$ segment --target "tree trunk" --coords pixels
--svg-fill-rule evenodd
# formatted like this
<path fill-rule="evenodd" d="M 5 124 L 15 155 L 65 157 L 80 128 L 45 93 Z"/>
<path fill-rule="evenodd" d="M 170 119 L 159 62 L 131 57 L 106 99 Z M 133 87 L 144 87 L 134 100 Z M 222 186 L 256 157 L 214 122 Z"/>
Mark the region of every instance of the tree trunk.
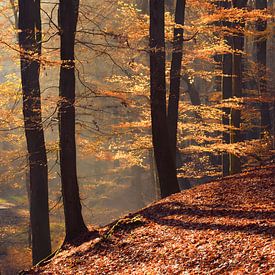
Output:
<path fill-rule="evenodd" d="M 191 188 L 192 186 L 190 182 L 189 178 L 185 177 L 179 177 L 178 179 L 178 183 L 181 191 L 182 190 L 186 190 Z M 181 153 L 177 147 L 176 149 L 176 168 L 178 169 L 182 167 L 184 163 L 182 157 Z"/>
<path fill-rule="evenodd" d="M 243 33 L 240 32 L 233 37 L 233 43 L 234 47 L 233 60 L 232 72 L 233 76 L 232 83 L 232 95 L 238 98 L 242 98 L 242 56 L 241 52 L 244 48 L 244 38 Z M 237 129 L 236 130 L 232 130 L 230 134 L 230 139 L 231 143 L 241 142 L 241 134 L 240 130 L 241 118 L 241 110 L 231 109 L 231 126 Z M 235 155 L 231 154 L 230 157 L 230 174 L 235 174 L 241 172 L 241 163 L 240 158 Z M 241 9 L 247 6 L 247 0 L 232 0 L 233 7 Z M 244 23 L 236 23 L 236 27 L 244 27 Z"/>
<path fill-rule="evenodd" d="M 197 106 L 201 105 L 201 102 L 199 93 L 194 84 L 195 83 L 191 83 L 187 75 L 184 75 L 182 78 L 186 84 L 187 86 L 187 92 L 188 92 L 191 103 L 195 106 Z"/>
<path fill-rule="evenodd" d="M 40 65 L 39 58 L 41 54 L 41 29 L 40 6 L 40 1 L 19 0 L 19 28 L 21 31 L 19 34 L 19 43 L 21 50 L 21 74 L 23 97 L 23 110 L 26 140 L 29 158 L 30 176 L 30 216 L 32 232 L 32 250 L 33 264 L 35 264 L 47 256 L 51 253 L 51 245 L 49 221 L 48 190 L 48 175 L 46 151 L 42 121 L 40 87 L 39 79 L 40 69 Z"/>
<path fill-rule="evenodd" d="M 60 158 L 61 180 L 65 219 L 65 225 L 66 231 L 65 242 L 70 242 L 81 234 L 87 232 L 87 228 L 82 217 L 78 181 L 77 180 L 76 155 L 75 126 L 75 109 L 74 105 L 75 101 L 75 60 L 74 53 L 75 35 L 78 17 L 79 1 L 77 0 L 60 0 L 59 9 L 59 18 L 61 41 L 61 57 L 62 63 L 60 71 L 60 79 L 59 90 L 60 94 L 59 121 L 60 147 Z"/>
<path fill-rule="evenodd" d="M 154 189 L 154 200 L 158 200 L 160 198 L 160 194 L 159 181 L 158 179 L 156 166 L 155 161 L 153 149 L 149 149 L 149 161 L 150 169 L 151 181 L 153 185 Z"/>
<path fill-rule="evenodd" d="M 134 202 L 134 205 L 136 209 L 140 209 L 146 206 L 144 198 L 144 191 L 145 191 L 143 187 L 142 176 L 144 173 L 144 169 L 138 166 L 134 166 L 132 167 L 131 168 L 131 185 L 132 197 L 131 201 Z"/>
<path fill-rule="evenodd" d="M 256 55 L 258 66 L 258 75 L 259 83 L 258 85 L 260 94 L 263 98 L 267 97 L 267 92 L 266 71 L 266 67 L 267 59 L 266 61 L 267 51 L 267 40 L 265 36 L 257 36 L 256 47 Z M 268 102 L 261 102 L 261 137 L 263 138 L 265 135 L 265 133 L 270 133 L 272 127 L 271 122 L 271 118 L 269 110 L 269 106 Z M 267 22 L 262 20 L 258 20 L 256 24 L 256 30 L 259 32 L 264 32 L 267 27 Z M 260 9 L 262 10 L 267 8 L 267 0 L 256 0 L 256 9 Z"/>
<path fill-rule="evenodd" d="M 179 192 L 179 187 L 177 179 L 175 161 L 170 149 L 166 112 L 166 93 L 165 70 L 165 48 L 164 25 L 164 0 L 150 0 L 150 95 L 151 105 L 152 135 L 154 151 L 158 173 L 161 192 L 161 197 L 165 197 L 177 192 Z"/>
<path fill-rule="evenodd" d="M 228 53 L 223 56 L 223 67 L 222 88 L 222 98 L 224 99 L 228 99 L 232 97 L 232 53 Z M 227 153 L 223 153 L 222 158 L 223 176 L 228 176 L 229 174 L 229 154 Z M 230 119 L 230 109 L 228 108 L 223 108 L 225 115 L 223 115 L 222 120 L 224 127 L 229 126 Z M 228 129 L 223 132 L 223 141 L 226 145 L 230 143 L 230 135 L 228 131 L 230 131 Z M 230 38 L 226 39 L 229 41 Z"/>
<path fill-rule="evenodd" d="M 174 160 L 176 164 L 176 169 L 181 167 L 183 165 L 181 156 L 180 152 L 177 148 L 177 133 L 178 115 L 178 111 L 180 92 L 181 70 L 181 66 L 183 54 L 183 31 L 182 27 L 177 27 L 177 25 L 174 29 L 174 36 L 172 56 L 170 75 L 170 89 L 168 107 L 168 114 L 167 118 L 169 134 L 169 138 L 171 150 Z M 186 0 L 177 0 L 176 4 L 175 15 L 175 24 L 183 26 L 184 24 Z M 191 188 L 190 181 L 186 178 L 181 178 L 177 180 L 181 189 L 187 189 Z M 193 89 L 189 92 L 192 93 Z M 188 85 L 188 91 L 190 88 Z"/>
<path fill-rule="evenodd" d="M 227 53 L 223 55 L 222 66 L 222 99 L 224 100 L 228 99 L 232 97 L 232 62 L 233 58 L 232 53 Z M 222 156 L 222 166 L 223 176 L 228 176 L 230 173 L 230 155 L 227 153 L 223 153 Z M 226 127 L 229 126 L 230 122 L 230 109 L 228 108 L 223 108 L 223 110 L 225 114 L 222 118 L 223 125 Z M 229 130 L 225 130 L 223 133 L 223 143 L 228 144 L 230 143 L 230 137 Z M 228 34 L 225 38 L 225 40 L 232 50 L 233 48 L 233 38 L 231 34 Z M 223 2 L 222 5 L 225 9 L 229 9 L 232 5 L 228 2 Z M 229 28 L 233 25 L 229 22 L 223 22 L 223 25 Z"/>
<path fill-rule="evenodd" d="M 169 136 L 171 151 L 175 162 L 176 158 L 177 136 L 178 113 L 179 99 L 180 90 L 181 68 L 182 59 L 183 53 L 183 31 L 182 27 L 175 26 L 174 31 L 174 38 L 172 56 L 170 75 L 170 89 L 168 107 L 168 114 L 167 118 L 168 124 Z M 185 3 L 187 2 L 184 0 L 177 0 L 175 14 L 175 24 L 184 26 Z"/>

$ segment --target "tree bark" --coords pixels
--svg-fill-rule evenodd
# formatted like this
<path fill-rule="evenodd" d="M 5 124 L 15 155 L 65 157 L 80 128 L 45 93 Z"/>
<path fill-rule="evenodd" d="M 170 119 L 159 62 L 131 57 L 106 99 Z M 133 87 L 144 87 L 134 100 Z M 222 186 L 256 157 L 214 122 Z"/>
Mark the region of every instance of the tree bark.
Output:
<path fill-rule="evenodd" d="M 177 179 L 175 161 L 170 149 L 170 146 L 168 132 L 166 110 L 166 92 L 165 69 L 165 47 L 164 24 L 164 0 L 150 0 L 150 89 L 151 111 L 152 135 L 154 151 L 158 173 L 161 192 L 161 197 L 165 197 L 177 192 L 179 192 L 179 187 Z"/>
<path fill-rule="evenodd" d="M 222 88 L 222 97 L 224 100 L 232 97 L 232 53 L 228 53 L 223 56 L 223 67 Z M 222 156 L 223 177 L 224 176 L 228 176 L 229 174 L 229 154 L 225 152 Z M 224 127 L 229 126 L 230 120 L 230 109 L 228 108 L 223 108 L 225 115 L 223 115 L 222 120 Z M 230 137 L 229 130 L 224 130 L 223 135 L 223 141 L 226 145 L 230 143 Z"/>
<path fill-rule="evenodd" d="M 175 26 L 174 31 L 174 36 L 172 56 L 170 75 L 170 89 L 168 105 L 168 114 L 167 118 L 169 135 L 170 146 L 172 155 L 176 164 L 176 168 L 182 165 L 182 162 L 179 150 L 177 150 L 177 134 L 178 114 L 179 100 L 180 92 L 181 70 L 181 66 L 183 54 L 183 28 L 181 27 Z M 176 4 L 175 15 L 175 24 L 183 26 L 184 24 L 185 10 L 186 0 L 177 0 Z M 187 189 L 192 188 L 188 179 L 178 179 L 178 182 L 182 189 Z"/>
<path fill-rule="evenodd" d="M 197 106 L 201 105 L 201 101 L 199 93 L 194 84 L 195 83 L 191 83 L 187 75 L 184 75 L 182 78 L 186 84 L 187 86 L 187 92 L 188 92 L 191 103 L 195 106 Z"/>
<path fill-rule="evenodd" d="M 39 79 L 40 71 L 40 63 L 39 58 L 41 54 L 41 28 L 40 5 L 40 0 L 33 1 L 29 0 L 19 0 L 19 28 L 21 31 L 19 34 L 19 43 L 21 50 L 21 54 L 20 58 L 21 64 L 21 74 L 23 97 L 23 109 L 25 132 L 29 157 L 30 179 L 30 216 L 32 232 L 32 252 L 33 264 L 35 264 L 47 256 L 51 253 L 51 245 L 49 219 L 48 190 L 48 175 L 46 149 L 45 145 L 44 134 L 42 123 L 40 87 Z"/>
<path fill-rule="evenodd" d="M 232 83 L 232 95 L 238 98 L 242 98 L 242 56 L 241 52 L 244 48 L 244 35 L 240 32 L 233 37 L 233 43 L 234 47 L 233 60 L 232 72 L 233 76 Z M 241 110 L 231 109 L 231 126 L 237 129 L 235 130 L 231 130 L 230 139 L 231 143 L 241 142 L 241 134 L 240 130 L 241 118 Z M 239 157 L 235 155 L 231 154 L 230 157 L 230 174 L 235 174 L 241 172 L 241 162 Z M 241 9 L 246 7 L 247 0 L 233 0 L 232 3 L 234 8 L 238 8 Z M 236 23 L 236 27 L 244 27 L 244 23 Z"/>
<path fill-rule="evenodd" d="M 65 242 L 70 242 L 81 234 L 82 234 L 88 231 L 82 216 L 78 182 L 77 179 L 76 156 L 75 125 L 75 58 L 74 53 L 75 35 L 78 18 L 79 0 L 60 0 L 59 9 L 59 18 L 61 41 L 61 57 L 62 63 L 60 71 L 60 78 L 59 91 L 60 95 L 59 118 L 60 150 L 60 158 L 61 180 L 65 219 L 65 225 L 66 231 Z"/>
<path fill-rule="evenodd" d="M 266 61 L 267 51 L 267 40 L 265 36 L 258 36 L 256 42 L 256 55 L 258 66 L 258 72 L 259 86 L 258 84 L 260 94 L 264 100 L 267 95 L 267 90 L 266 71 L 266 67 L 267 59 Z M 261 137 L 263 138 L 266 133 L 270 133 L 272 128 L 271 122 L 271 118 L 269 110 L 269 106 L 268 102 L 261 102 Z M 267 27 L 267 22 L 262 20 L 258 20 L 256 24 L 256 30 L 259 32 L 264 32 Z M 256 9 L 262 10 L 267 9 L 267 0 L 256 0 Z"/>
<path fill-rule="evenodd" d="M 228 99 L 232 97 L 232 66 L 233 58 L 232 53 L 227 53 L 223 55 L 222 64 L 222 99 L 224 100 Z M 223 176 L 228 176 L 230 173 L 230 155 L 226 152 L 222 154 L 222 166 Z M 223 108 L 223 110 L 225 114 L 222 118 L 223 125 L 226 127 L 229 126 L 230 122 L 230 108 Z M 228 46 L 232 49 L 233 49 L 233 38 L 231 34 L 227 34 L 225 38 L 225 40 Z M 225 130 L 223 133 L 223 143 L 228 144 L 230 143 L 230 137 L 229 130 Z M 228 9 L 232 6 L 229 2 L 223 2 L 222 5 L 223 8 Z M 226 21 L 227 22 L 223 22 L 223 25 L 229 28 L 233 26 L 230 22 Z"/>
<path fill-rule="evenodd" d="M 168 107 L 168 114 L 167 118 L 168 124 L 169 136 L 171 151 L 175 162 L 176 158 L 177 136 L 178 113 L 179 99 L 180 89 L 181 71 L 181 67 L 183 52 L 183 31 L 182 27 L 175 26 L 174 31 L 174 36 L 172 56 L 170 75 L 170 89 Z M 177 0 L 175 14 L 175 23 L 182 26 L 184 25 L 185 3 L 187 2 L 184 0 Z"/>

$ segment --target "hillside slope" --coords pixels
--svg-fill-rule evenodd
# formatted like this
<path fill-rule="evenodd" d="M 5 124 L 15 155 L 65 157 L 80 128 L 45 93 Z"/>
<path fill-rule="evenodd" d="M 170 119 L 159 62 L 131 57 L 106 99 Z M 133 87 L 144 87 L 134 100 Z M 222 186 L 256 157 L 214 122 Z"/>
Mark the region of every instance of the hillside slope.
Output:
<path fill-rule="evenodd" d="M 88 240 L 77 247 L 69 247 L 58 254 L 48 265 L 35 269 L 31 273 L 60 274 L 275 274 L 274 261 L 275 256 L 274 247 L 274 222 L 275 166 L 273 165 L 212 182 L 172 196 L 157 202 L 106 227 L 99 230 L 98 234 L 91 233 Z"/>

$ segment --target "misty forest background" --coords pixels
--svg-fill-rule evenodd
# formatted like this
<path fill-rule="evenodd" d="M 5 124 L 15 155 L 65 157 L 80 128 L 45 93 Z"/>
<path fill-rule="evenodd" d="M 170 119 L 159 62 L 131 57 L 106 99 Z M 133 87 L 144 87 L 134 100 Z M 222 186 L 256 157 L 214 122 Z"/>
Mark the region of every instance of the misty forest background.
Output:
<path fill-rule="evenodd" d="M 3 0 L 0 4 L 0 189 L 0 272 L 12 273 L 32 265 L 32 250 L 33 242 L 29 211 L 32 199 L 30 184 L 31 146 L 27 147 L 25 133 L 29 134 L 29 144 L 35 121 L 40 116 L 40 92 L 42 113 L 41 122 L 45 135 L 47 164 L 38 164 L 45 168 L 45 179 L 48 183 L 51 244 L 52 252 L 63 243 L 65 230 L 60 168 L 63 164 L 63 180 L 71 178 L 73 155 L 61 146 L 67 137 L 74 134 L 69 120 L 65 117 L 67 110 L 75 111 L 75 122 L 77 181 L 79 187 L 83 218 L 86 224 L 93 226 L 104 225 L 127 213 L 137 210 L 160 198 L 178 190 L 166 186 L 167 176 L 173 182 L 173 173 L 169 175 L 169 163 L 174 163 L 177 169 L 177 178 L 174 182 L 181 190 L 225 176 L 274 161 L 274 80 L 275 66 L 274 43 L 274 1 L 213 1 L 207 0 L 165 1 L 165 14 L 158 8 L 152 10 L 160 1 L 137 0 L 133 1 L 81 0 L 79 5 L 78 20 L 72 16 L 63 1 L 37 1 L 33 4 L 34 38 L 27 32 L 31 10 L 13 0 Z M 167 130 L 156 127 L 166 113 L 159 113 L 153 100 L 167 104 L 168 125 Z M 39 76 L 40 86 L 30 103 L 26 95 L 29 80 Z M 164 150 L 172 151 L 172 162 L 163 160 L 160 151 L 164 143 L 166 130 L 170 132 L 170 144 Z M 74 82 L 71 77 L 75 69 L 76 98 L 72 105 L 66 93 L 73 94 Z M 161 29 L 161 17 L 157 13 L 165 15 L 165 53 Z M 153 93 L 166 81 L 167 94 L 162 88 L 160 98 Z M 152 144 L 151 114 L 155 123 L 154 144 Z M 41 128 L 36 128 L 35 140 L 38 136 L 42 141 Z M 26 104 L 30 104 L 33 113 L 26 112 Z M 179 89 L 179 106 L 177 106 L 177 85 Z M 72 26 L 77 22 L 77 28 L 75 33 Z M 68 230 L 65 237 L 70 239 Z"/>

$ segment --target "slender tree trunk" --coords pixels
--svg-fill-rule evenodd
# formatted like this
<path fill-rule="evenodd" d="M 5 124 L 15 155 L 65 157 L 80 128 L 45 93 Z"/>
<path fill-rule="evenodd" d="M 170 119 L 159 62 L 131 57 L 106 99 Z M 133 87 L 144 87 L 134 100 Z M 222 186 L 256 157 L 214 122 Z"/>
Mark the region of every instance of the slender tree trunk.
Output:
<path fill-rule="evenodd" d="M 233 58 L 232 53 L 227 53 L 223 55 L 222 66 L 222 99 L 224 100 L 228 99 L 232 97 L 232 64 Z M 230 155 L 227 153 L 223 153 L 222 158 L 222 164 L 223 176 L 228 176 L 230 172 Z M 223 125 L 226 127 L 229 126 L 230 122 L 230 109 L 228 108 L 224 108 L 223 110 L 225 114 L 222 118 Z M 230 143 L 230 137 L 229 130 L 227 130 L 223 132 L 223 141 L 226 145 Z M 230 48 L 233 49 L 233 38 L 231 34 L 228 34 L 225 38 L 225 40 Z M 223 2 L 222 5 L 223 8 L 228 9 L 232 6 L 229 2 Z M 229 22 L 223 22 L 223 25 L 229 28 L 233 25 Z"/>
<path fill-rule="evenodd" d="M 60 71 L 60 80 L 59 89 L 61 101 L 59 111 L 60 154 L 60 158 L 61 180 L 65 219 L 65 223 L 66 233 L 65 242 L 70 242 L 81 234 L 87 232 L 87 227 L 86 227 L 82 216 L 78 182 L 77 179 L 76 156 L 75 125 L 75 109 L 74 105 L 75 101 L 75 60 L 74 53 L 75 35 L 78 17 L 79 1 L 77 0 L 60 0 L 59 9 L 59 18 L 61 41 L 61 57 L 62 63 Z"/>
<path fill-rule="evenodd" d="M 183 28 L 181 27 L 175 26 L 174 31 L 174 39 L 173 46 L 171 67 L 170 74 L 170 89 L 168 107 L 168 114 L 167 119 L 168 125 L 170 146 L 172 155 L 176 164 L 176 168 L 182 164 L 180 153 L 177 149 L 177 135 L 178 113 L 179 101 L 180 91 L 181 71 L 181 67 L 183 52 Z M 176 4 L 175 15 L 175 24 L 183 26 L 184 22 L 186 0 L 177 0 Z M 188 179 L 181 179 L 181 185 L 183 189 L 187 189 L 191 187 L 190 183 Z"/>
<path fill-rule="evenodd" d="M 165 47 L 164 24 L 164 0 L 150 0 L 150 87 L 151 111 L 152 129 L 152 133 L 154 152 L 158 173 L 161 192 L 161 197 L 165 197 L 177 192 L 179 192 L 179 187 L 177 179 L 175 161 L 170 149 L 170 146 L 168 132 L 166 110 L 166 92 L 165 69 Z"/>
<path fill-rule="evenodd" d="M 182 27 L 175 26 L 174 31 L 174 37 L 172 57 L 171 67 L 170 74 L 170 89 L 168 107 L 168 115 L 167 117 L 169 133 L 169 137 L 171 150 L 174 160 L 176 160 L 177 135 L 178 113 L 179 99 L 180 89 L 181 71 L 181 67 L 183 52 L 183 31 Z M 175 14 L 175 23 L 182 26 L 184 25 L 185 3 L 187 2 L 184 0 L 177 0 Z"/>
<path fill-rule="evenodd" d="M 187 92 L 188 92 L 191 103 L 195 106 L 197 106 L 201 105 L 201 101 L 199 93 L 194 84 L 190 82 L 187 75 L 184 75 L 182 78 L 186 84 L 187 86 Z"/>
<path fill-rule="evenodd" d="M 41 29 L 40 6 L 40 1 L 36 0 L 19 0 L 19 28 L 21 31 L 19 34 L 19 43 L 21 50 L 21 75 L 23 95 L 23 111 L 25 128 L 25 132 L 29 157 L 30 177 L 30 216 L 32 232 L 32 249 L 33 265 L 47 256 L 51 253 L 51 245 L 49 221 L 48 190 L 48 176 L 46 151 L 42 121 L 40 87 L 39 79 L 40 67 L 40 63 L 38 59 L 41 54 Z"/>
<path fill-rule="evenodd" d="M 138 209 L 140 209 L 144 207 L 145 205 L 144 195 L 144 191 L 142 179 L 142 175 L 144 172 L 143 168 L 142 168 L 138 166 L 133 166 L 131 169 L 131 189 L 133 193 L 132 197 L 133 195 L 132 201 L 134 201 L 135 207 Z"/>
<path fill-rule="evenodd" d="M 151 179 L 154 189 L 154 199 L 157 200 L 160 198 L 160 192 L 159 183 L 158 179 L 156 166 L 155 161 L 153 149 L 149 149 L 149 159 L 150 171 Z"/>
<path fill-rule="evenodd" d="M 25 176 L 25 183 L 27 194 L 29 209 L 29 213 L 30 211 L 31 199 L 30 193 L 31 195 L 30 188 L 30 172 L 31 171 L 27 170 Z M 31 223 L 30 220 L 27 226 L 28 226 L 28 247 L 30 248 L 32 247 L 31 224 Z M 29 158 L 27 158 L 26 161 L 28 164 L 29 166 Z"/>
<path fill-rule="evenodd" d="M 234 47 L 233 60 L 232 72 L 233 76 L 232 83 L 232 95 L 238 98 L 242 98 L 242 56 L 241 52 L 244 48 L 244 36 L 241 32 L 233 37 L 233 43 Z M 232 130 L 230 134 L 230 139 L 231 143 L 241 142 L 241 134 L 240 130 L 241 118 L 241 110 L 231 109 L 231 126 L 237 129 L 236 130 Z M 231 154 L 230 157 L 230 174 L 235 174 L 241 172 L 241 163 L 240 158 L 235 155 Z M 247 0 L 232 0 L 233 7 L 241 9 L 246 7 Z M 244 27 L 244 23 L 236 23 L 236 27 Z"/>
<path fill-rule="evenodd" d="M 222 98 L 224 99 L 228 99 L 232 97 L 232 54 L 228 53 L 223 56 L 223 68 L 222 89 Z M 229 174 L 229 154 L 227 153 L 223 153 L 222 158 L 223 176 L 228 176 Z M 230 120 L 230 109 L 228 108 L 224 108 L 223 110 L 225 114 L 222 118 L 223 125 L 226 126 L 224 127 L 229 126 Z M 229 130 L 225 130 L 223 133 L 223 141 L 226 145 L 230 143 L 230 137 Z"/>
<path fill-rule="evenodd" d="M 266 67 L 267 59 L 266 61 L 267 51 L 267 40 L 265 36 L 258 36 L 256 42 L 256 55 L 258 66 L 258 70 L 259 88 L 260 94 L 263 98 L 267 97 L 267 90 L 266 71 Z M 266 132 L 270 133 L 272 128 L 271 122 L 271 118 L 269 110 L 269 106 L 268 102 L 261 102 L 261 137 L 264 137 Z M 256 30 L 259 32 L 264 32 L 267 27 L 267 22 L 262 20 L 258 20 L 256 24 Z M 267 8 L 267 0 L 256 0 L 256 9 L 260 9 L 263 10 Z"/>
<path fill-rule="evenodd" d="M 242 61 L 242 55 L 238 53 L 234 53 L 233 56 L 233 79 L 232 84 L 233 88 L 232 91 L 233 91 L 232 95 L 238 98 L 242 97 L 242 83 L 241 85 L 242 78 L 241 73 L 242 75 L 242 65 L 241 67 Z M 230 131 L 230 142 L 232 143 L 236 143 L 241 141 L 241 134 L 240 130 L 241 120 L 241 111 L 236 109 L 231 108 L 231 127 L 236 128 Z M 241 162 L 239 157 L 233 154 L 230 154 L 230 174 L 234 174 L 242 172 L 241 171 Z M 243 39 L 239 36 L 234 38 L 234 50 L 238 49 L 242 43 L 241 39 Z"/>

